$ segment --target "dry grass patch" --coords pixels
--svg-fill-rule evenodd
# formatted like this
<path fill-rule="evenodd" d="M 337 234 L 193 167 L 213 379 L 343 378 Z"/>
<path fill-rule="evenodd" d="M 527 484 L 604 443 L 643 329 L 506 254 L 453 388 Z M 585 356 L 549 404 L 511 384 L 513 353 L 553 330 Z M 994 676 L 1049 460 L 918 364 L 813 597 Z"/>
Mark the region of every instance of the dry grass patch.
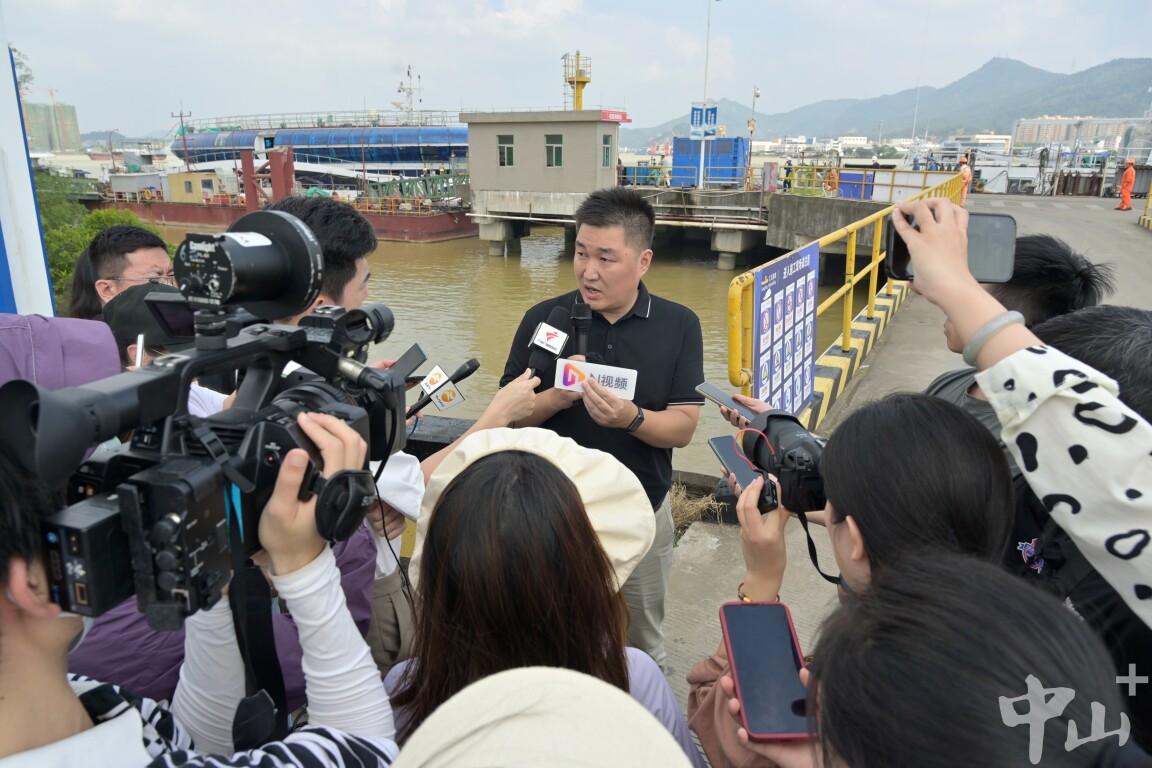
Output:
<path fill-rule="evenodd" d="M 713 521 L 720 521 L 722 506 L 711 495 L 693 496 L 684 484 L 675 483 L 671 486 L 669 497 L 672 517 L 678 539 L 692 523 L 702 519 Z"/>

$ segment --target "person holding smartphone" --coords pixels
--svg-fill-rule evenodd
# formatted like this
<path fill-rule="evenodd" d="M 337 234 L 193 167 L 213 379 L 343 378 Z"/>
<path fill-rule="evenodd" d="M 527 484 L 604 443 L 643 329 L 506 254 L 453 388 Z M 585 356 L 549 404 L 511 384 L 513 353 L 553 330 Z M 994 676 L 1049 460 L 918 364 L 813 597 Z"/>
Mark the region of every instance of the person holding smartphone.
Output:
<path fill-rule="evenodd" d="M 1152 452 L 1152 425 L 1120 400 L 1113 380 L 1081 362 L 1045 345 L 1025 326 L 1019 313 L 1009 312 L 973 279 L 967 268 L 966 212 L 943 199 L 900 204 L 901 213 L 916 216 L 922 227 L 917 232 L 898 218 L 897 225 L 909 246 L 917 274 L 912 287 L 945 312 L 963 346 L 965 360 L 980 370 L 976 380 L 1001 419 L 1003 438 L 1024 471 L 1024 478 L 1039 497 L 1048 499 L 1052 518 L 1070 535 L 1075 544 L 1142 620 L 1152 626 L 1152 549 L 1138 532 L 1152 527 Z"/>
<path fill-rule="evenodd" d="M 1100 641 L 1080 619 L 1051 596 L 1043 595 L 989 563 L 954 553 L 916 553 L 876 576 L 867 592 L 841 604 L 823 626 L 819 651 L 801 678 L 806 686 L 811 739 L 754 743 L 736 721 L 742 704 L 733 697 L 724 702 L 741 744 L 763 764 L 789 768 L 931 765 L 935 768 L 1015 768 L 1026 765 L 1057 765 L 1078 768 L 1148 768 L 1151 759 L 1127 736 L 1130 723 L 1114 680 L 1116 674 Z M 720 686 L 731 698 L 733 681 L 725 677 Z"/>
<path fill-rule="evenodd" d="M 1016 238 L 1012 276 L 1007 282 L 983 284 L 983 289 L 993 296 L 1007 309 L 1021 312 L 1027 327 L 1031 328 L 1052 318 L 1098 304 L 1115 291 L 1114 267 L 1108 263 L 1094 264 L 1063 241 L 1048 235 L 1027 235 Z M 999 440 L 1001 426 L 994 410 L 976 382 L 977 368 L 970 366 L 944 372 L 931 382 L 924 392 L 956 404 L 978 418 Z M 956 334 L 947 318 L 942 326 L 948 350 L 959 355 L 963 350 L 963 344 Z M 1008 449 L 1003 447 L 1014 474 L 1020 472 Z"/>
<path fill-rule="evenodd" d="M 1008 538 L 1012 514 L 1011 480 L 1003 457 L 992 435 L 975 419 L 949 403 L 923 395 L 897 394 L 859 408 L 845 420 L 825 445 L 819 466 L 828 503 L 822 513 L 840 575 L 841 595 L 846 597 L 867 590 L 873 575 L 888 568 L 913 552 L 959 552 L 997 563 Z M 792 512 L 782 506 L 761 516 L 758 506 L 764 483 L 759 477 L 746 488 L 741 488 L 737 506 L 746 571 L 744 581 L 733 589 L 733 600 L 760 602 L 778 601 L 786 562 L 784 531 Z M 713 765 L 760 765 L 739 742 L 723 696 L 715 684 L 730 668 L 723 642 L 714 655 L 697 663 L 686 677 L 691 686 L 688 703 L 689 722 Z M 917 477 L 917 483 L 892 482 L 896 477 Z"/>

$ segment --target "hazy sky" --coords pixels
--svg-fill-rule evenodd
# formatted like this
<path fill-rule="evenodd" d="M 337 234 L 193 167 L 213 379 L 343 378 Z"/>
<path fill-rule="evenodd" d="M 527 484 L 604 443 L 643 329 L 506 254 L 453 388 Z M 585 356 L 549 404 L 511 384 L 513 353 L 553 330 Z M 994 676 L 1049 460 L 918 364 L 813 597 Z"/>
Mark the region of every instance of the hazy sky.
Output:
<path fill-rule="evenodd" d="M 638 127 L 652 126 L 687 112 L 690 102 L 704 96 L 705 28 L 712 3 L 707 96 L 750 104 L 754 83 L 762 88 L 756 111 L 779 113 L 820 99 L 872 97 L 922 85 L 943 86 L 978 68 L 993 56 L 1008 56 L 1049 71 L 1070 73 L 1122 57 L 1151 56 L 1152 1 L 1136 0 L 1091 3 L 1073 0 L 535 0 L 0 0 L 7 40 L 28 55 L 36 80 L 35 101 L 48 101 L 47 85 L 57 89 L 56 100 L 76 105 L 82 131 L 119 129 L 130 136 L 170 128 L 181 105 L 196 118 L 269 112 L 388 108 L 409 63 L 422 78 L 425 109 L 560 106 L 563 102 L 561 55 L 578 49 L 592 60 L 592 79 L 584 104 L 625 107 Z M 1133 89 L 1144 93 L 1152 83 L 1132 83 Z"/>

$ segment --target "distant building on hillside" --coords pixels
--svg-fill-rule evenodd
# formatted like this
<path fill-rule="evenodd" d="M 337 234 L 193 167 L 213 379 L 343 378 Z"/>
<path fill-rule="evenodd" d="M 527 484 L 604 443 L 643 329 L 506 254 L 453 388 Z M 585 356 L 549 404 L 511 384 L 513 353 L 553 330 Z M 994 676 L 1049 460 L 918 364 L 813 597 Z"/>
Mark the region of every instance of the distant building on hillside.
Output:
<path fill-rule="evenodd" d="M 954 141 L 961 145 L 963 149 L 975 149 L 1000 154 L 1008 154 L 1012 145 L 1012 136 L 1001 134 L 978 133 L 976 134 L 955 134 L 948 137 L 948 141 Z"/>
<path fill-rule="evenodd" d="M 872 145 L 867 136 L 841 136 L 839 139 L 840 146 L 844 148 L 849 148 L 866 147 Z"/>
<path fill-rule="evenodd" d="M 49 152 L 78 151 L 81 147 L 80 133 L 76 111 L 73 105 L 60 103 L 52 104 L 42 104 L 23 102 L 25 129 L 29 144 L 30 151 Z"/>
<path fill-rule="evenodd" d="M 1045 115 L 1035 118 L 1015 120 L 1013 131 L 1013 143 L 1019 145 L 1060 143 L 1067 144 L 1090 141 L 1094 143 L 1101 139 L 1114 139 L 1117 145 L 1127 132 L 1136 125 L 1149 122 L 1148 118 L 1097 118 L 1089 116 L 1076 116 L 1070 117 Z"/>

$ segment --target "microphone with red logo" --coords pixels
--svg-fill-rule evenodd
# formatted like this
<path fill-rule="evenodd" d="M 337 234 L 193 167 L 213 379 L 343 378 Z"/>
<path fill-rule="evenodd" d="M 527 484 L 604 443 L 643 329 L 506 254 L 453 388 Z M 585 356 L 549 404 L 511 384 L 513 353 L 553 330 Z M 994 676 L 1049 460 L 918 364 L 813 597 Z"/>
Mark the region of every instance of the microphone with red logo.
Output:
<path fill-rule="evenodd" d="M 574 354 L 588 357 L 588 339 L 591 323 L 591 308 L 589 304 L 581 302 L 577 302 L 572 305 L 571 314 L 571 324 L 573 328 L 574 344 Z"/>
<path fill-rule="evenodd" d="M 474 358 L 468 360 L 449 376 L 447 380 L 436 390 L 431 393 L 426 393 L 407 411 L 405 419 L 410 418 L 429 404 L 432 400 L 434 394 L 448 384 L 456 384 L 470 376 L 480 367 L 480 363 Z"/>
<path fill-rule="evenodd" d="M 559 329 L 570 323 L 570 314 L 564 307 L 558 306 L 553 308 L 546 322 L 539 324 L 534 334 L 530 345 L 531 353 L 527 364 L 534 376 L 538 376 L 552 364 L 560 355 L 568 339 L 568 334 Z"/>

